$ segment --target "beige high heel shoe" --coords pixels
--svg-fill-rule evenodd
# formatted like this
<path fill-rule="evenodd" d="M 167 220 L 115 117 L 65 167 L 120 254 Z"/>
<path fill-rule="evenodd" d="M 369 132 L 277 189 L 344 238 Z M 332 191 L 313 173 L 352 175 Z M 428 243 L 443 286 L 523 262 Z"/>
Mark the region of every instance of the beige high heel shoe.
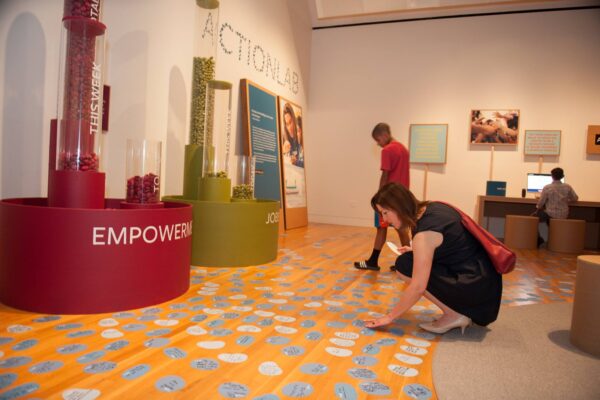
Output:
<path fill-rule="evenodd" d="M 465 329 L 472 324 L 471 319 L 461 314 L 458 318 L 444 325 L 438 326 L 433 326 L 433 323 L 425 323 L 419 324 L 419 328 L 420 327 L 425 330 L 433 333 L 442 334 L 447 332 L 452 329 L 457 328 L 461 328 L 461 334 L 464 334 Z"/>

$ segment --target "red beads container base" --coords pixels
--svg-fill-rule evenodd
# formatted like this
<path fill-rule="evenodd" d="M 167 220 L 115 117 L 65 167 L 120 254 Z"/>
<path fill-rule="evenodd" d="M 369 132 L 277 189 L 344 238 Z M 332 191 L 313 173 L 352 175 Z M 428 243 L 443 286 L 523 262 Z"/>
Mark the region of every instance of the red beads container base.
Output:
<path fill-rule="evenodd" d="M 104 209 L 105 205 L 105 174 L 101 172 L 88 171 L 52 170 L 48 176 L 48 206 L 53 207 L 83 208 L 90 209 Z"/>
<path fill-rule="evenodd" d="M 86 209 L 49 207 L 47 198 L 21 198 L 0 200 L 0 302 L 15 308 L 39 313 L 58 314 L 84 314 L 113 312 L 144 307 L 170 300 L 186 292 L 189 286 L 192 224 L 192 205 L 165 201 L 162 208 L 126 209 L 121 207 L 122 199 L 107 199 L 102 209 Z"/>

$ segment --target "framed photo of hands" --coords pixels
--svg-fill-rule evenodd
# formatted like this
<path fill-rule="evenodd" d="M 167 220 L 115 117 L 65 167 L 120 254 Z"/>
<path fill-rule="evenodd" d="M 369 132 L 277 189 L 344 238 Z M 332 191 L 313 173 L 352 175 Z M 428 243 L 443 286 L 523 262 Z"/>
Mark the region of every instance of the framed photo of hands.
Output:
<path fill-rule="evenodd" d="M 520 114 L 519 110 L 511 109 L 496 109 L 492 110 L 476 109 L 471 111 L 470 130 L 470 144 L 477 144 L 500 145 L 510 145 L 517 146 L 519 137 L 519 124 Z"/>
<path fill-rule="evenodd" d="M 284 208 L 286 229 L 290 229 L 308 225 L 305 169 L 304 126 L 302 107 L 282 97 L 278 97 L 278 116 L 279 124 L 281 156 L 283 204 Z"/>

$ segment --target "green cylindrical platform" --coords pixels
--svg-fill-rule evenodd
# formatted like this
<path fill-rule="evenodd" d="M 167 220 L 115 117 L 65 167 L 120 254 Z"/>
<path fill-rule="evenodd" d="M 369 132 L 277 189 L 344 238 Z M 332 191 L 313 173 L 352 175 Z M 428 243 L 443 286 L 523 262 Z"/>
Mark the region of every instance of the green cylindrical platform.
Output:
<path fill-rule="evenodd" d="M 201 177 L 198 182 L 198 199 L 202 201 L 217 202 L 229 202 L 231 197 L 231 181 L 229 178 L 213 177 Z"/>
<path fill-rule="evenodd" d="M 261 264 L 275 260 L 278 248 L 279 216 L 279 201 L 257 199 L 250 202 L 218 202 L 191 200 L 185 199 L 181 196 L 168 196 L 163 198 L 164 201 L 180 202 L 193 205 L 192 250 L 191 261 L 192 265 L 212 267 L 237 267 Z"/>

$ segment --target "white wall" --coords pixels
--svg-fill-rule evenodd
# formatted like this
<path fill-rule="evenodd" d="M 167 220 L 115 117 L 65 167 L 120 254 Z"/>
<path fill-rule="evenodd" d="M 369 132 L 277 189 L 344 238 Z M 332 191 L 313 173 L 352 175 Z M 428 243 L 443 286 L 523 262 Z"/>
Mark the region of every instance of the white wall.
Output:
<path fill-rule="evenodd" d="M 61 8 L 53 2 L 30 0 L 20 1 L 0 1 L 0 187 L 0 193 L 2 198 L 13 197 L 40 196 L 42 187 L 47 185 L 48 137 L 50 119 L 56 116 L 57 105 L 58 67 Z"/>
<path fill-rule="evenodd" d="M 309 109 L 305 143 L 306 147 L 309 220 L 321 222 L 368 226 L 372 224 L 372 212 L 368 202 L 378 187 L 380 150 L 369 136 L 373 126 L 380 121 L 388 122 L 398 140 L 408 145 L 408 128 L 411 123 L 449 123 L 447 165 L 429 167 L 426 199 L 444 199 L 474 214 L 477 195 L 485 194 L 485 185 L 490 173 L 491 153 L 489 147 L 472 147 L 469 143 L 469 115 L 471 109 L 521 109 L 520 139 L 517 147 L 495 147 L 492 179 L 507 181 L 507 195 L 518 197 L 526 181 L 526 173 L 538 171 L 538 157 L 523 156 L 523 130 L 562 130 L 561 156 L 543 158 L 543 173 L 559 165 L 566 170 L 566 179 L 577 191 L 581 200 L 600 201 L 600 157 L 585 155 L 587 125 L 600 123 L 600 10 L 586 10 L 446 19 L 317 30 L 313 32 Z M 411 165 L 411 190 L 421 199 L 424 189 L 424 165 Z"/>
<path fill-rule="evenodd" d="M 102 165 L 106 173 L 107 197 L 125 197 L 125 145 L 127 137 L 157 139 L 163 141 L 162 194 L 180 194 L 182 189 L 183 150 L 188 138 L 193 45 L 195 22 L 195 0 L 104 0 L 102 20 L 107 27 L 106 35 L 107 55 L 106 84 L 111 85 L 110 129 L 103 142 Z M 0 5 L 0 91 L 0 197 L 46 197 L 49 121 L 56 116 L 60 35 L 63 0 L 1 0 Z M 306 3 L 293 0 L 221 0 L 219 22 L 228 26 L 223 32 L 222 45 L 218 46 L 216 78 L 233 82 L 233 97 L 232 140 L 236 154 L 241 153 L 241 110 L 239 102 L 239 80 L 246 78 L 307 108 L 306 96 L 310 61 L 310 18 Z M 247 58 L 247 46 L 239 47 L 240 35 L 248 39 L 257 50 L 277 60 L 284 73 L 288 68 L 299 75 L 299 87 L 290 89 L 260 70 L 262 59 Z M 244 57 L 240 61 L 240 50 Z M 230 161 L 235 165 L 236 157 Z"/>

